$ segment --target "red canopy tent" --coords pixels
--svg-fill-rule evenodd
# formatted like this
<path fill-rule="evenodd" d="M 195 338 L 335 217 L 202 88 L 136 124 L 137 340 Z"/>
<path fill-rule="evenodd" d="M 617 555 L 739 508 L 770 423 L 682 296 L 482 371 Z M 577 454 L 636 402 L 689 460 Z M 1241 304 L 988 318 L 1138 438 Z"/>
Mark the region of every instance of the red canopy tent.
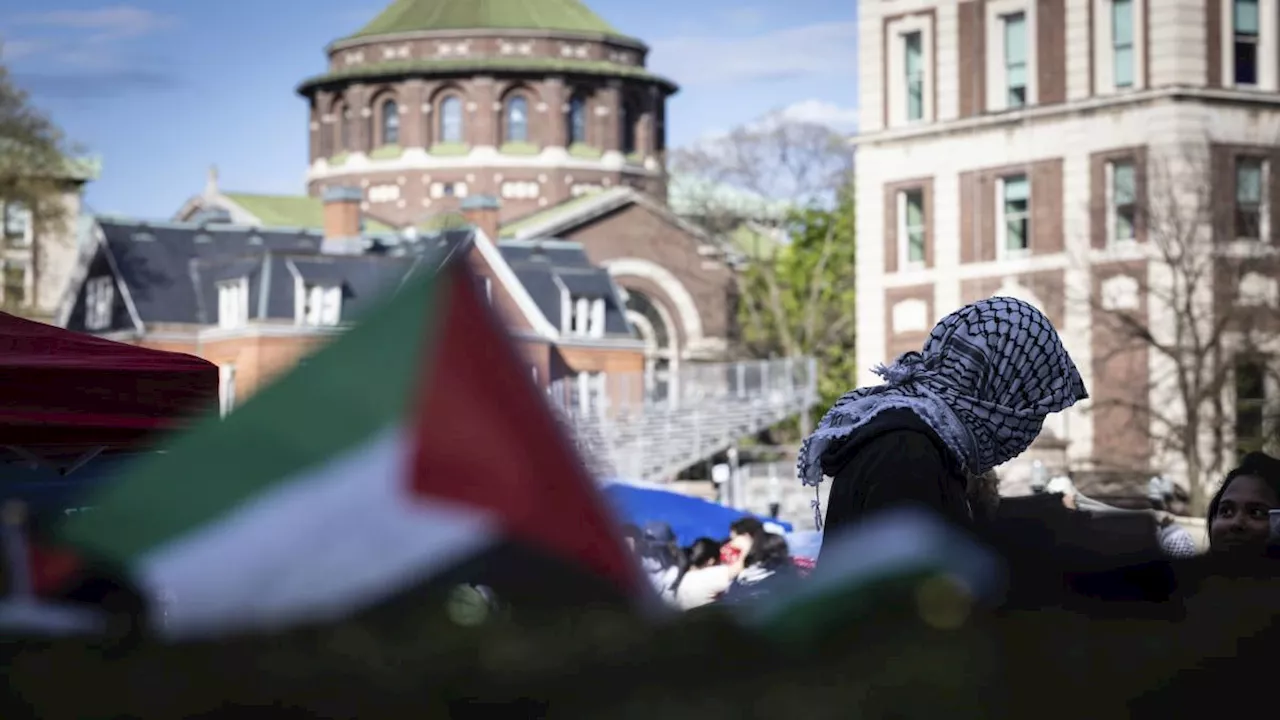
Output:
<path fill-rule="evenodd" d="M 216 407 L 219 383 L 217 366 L 194 356 L 132 346 L 39 323 L 0 313 L 0 462 L 18 460 L 53 465 L 65 473 L 75 469 L 102 452 L 138 450 L 150 435 L 182 425 L 183 421 Z"/>

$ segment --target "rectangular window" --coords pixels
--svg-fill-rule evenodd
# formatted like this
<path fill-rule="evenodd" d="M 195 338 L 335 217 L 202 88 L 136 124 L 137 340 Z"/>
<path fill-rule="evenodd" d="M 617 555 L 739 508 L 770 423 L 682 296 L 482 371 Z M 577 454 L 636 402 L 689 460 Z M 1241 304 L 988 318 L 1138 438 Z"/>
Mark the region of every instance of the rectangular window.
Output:
<path fill-rule="evenodd" d="M 218 284 L 218 326 L 225 328 L 239 327 L 247 323 L 248 315 L 248 283 L 246 278 L 235 280 Z"/>
<path fill-rule="evenodd" d="M 920 265 L 925 262 L 926 250 L 926 222 L 923 189 L 911 189 L 899 193 L 899 220 L 900 236 L 904 244 L 902 249 L 904 265 Z"/>
<path fill-rule="evenodd" d="M 304 308 L 303 317 L 305 324 L 313 326 L 335 326 L 339 324 L 341 317 L 342 288 L 338 286 L 306 285 L 304 295 Z"/>
<path fill-rule="evenodd" d="M 576 377 L 580 409 L 584 413 L 598 412 L 604 409 L 606 403 L 605 392 L 605 374 L 601 372 L 579 372 Z"/>
<path fill-rule="evenodd" d="M 26 305 L 27 297 L 26 289 L 27 285 L 27 274 L 28 268 L 25 263 L 9 261 L 4 265 L 3 294 L 3 301 L 6 306 L 12 308 L 22 307 Z"/>
<path fill-rule="evenodd" d="M 1028 178 L 1024 175 L 1005 177 L 1000 182 L 1000 204 L 1003 221 L 999 227 L 1003 230 L 1002 247 L 1004 252 L 1009 255 L 1017 255 L 1025 253 L 1029 248 L 1030 216 L 1029 210 L 1030 188 Z"/>
<path fill-rule="evenodd" d="M 114 302 L 114 282 L 110 276 L 102 276 L 89 279 L 85 285 L 85 314 L 84 323 L 87 330 L 94 331 L 99 331 L 107 328 L 111 325 Z"/>
<path fill-rule="evenodd" d="M 1265 416 L 1267 399 L 1266 390 L 1265 365 L 1254 358 L 1238 362 L 1235 371 L 1235 433 L 1238 452 L 1242 454 L 1261 449 L 1265 439 Z"/>
<path fill-rule="evenodd" d="M 29 245 L 31 240 L 32 230 L 32 216 L 26 206 L 18 202 L 3 202 L 3 227 L 4 243 L 6 247 L 19 247 Z"/>
<path fill-rule="evenodd" d="M 1112 0 L 1112 37 L 1113 59 L 1113 79 L 1115 88 L 1129 88 L 1133 86 L 1135 70 L 1133 8 L 1133 0 Z"/>
<path fill-rule="evenodd" d="M 1264 162 L 1257 158 L 1237 158 L 1235 177 L 1236 186 L 1235 191 L 1234 229 L 1236 239 L 1255 241 L 1261 239 L 1264 214 L 1265 181 L 1264 176 Z"/>
<path fill-rule="evenodd" d="M 1133 240 L 1136 236 L 1137 193 L 1136 184 L 1136 168 L 1132 161 L 1116 161 L 1109 165 L 1110 174 L 1109 203 L 1111 235 L 1112 242 L 1121 242 Z"/>
<path fill-rule="evenodd" d="M 603 298 L 574 297 L 570 303 L 571 321 L 570 326 L 573 335 L 584 337 L 600 338 L 604 336 L 605 314 L 605 302 Z"/>
<path fill-rule="evenodd" d="M 917 121 L 924 118 L 924 95 L 925 75 L 923 51 L 923 34 L 919 31 L 903 34 L 906 93 L 907 106 L 906 111 L 906 117 L 908 121 Z"/>
<path fill-rule="evenodd" d="M 1027 102 L 1028 62 L 1028 43 L 1026 18 L 1025 13 L 1020 12 L 1007 15 L 1002 18 L 1004 29 L 1004 45 L 1005 75 L 1007 91 L 1007 107 L 1016 108 L 1025 106 Z"/>
<path fill-rule="evenodd" d="M 220 383 L 220 410 L 222 416 L 226 416 L 234 409 L 236 402 L 236 369 L 234 364 L 219 365 Z"/>
<path fill-rule="evenodd" d="M 1233 28 L 1233 60 L 1234 82 L 1238 85 L 1258 85 L 1259 15 L 1258 0 L 1234 0 L 1232 16 Z"/>

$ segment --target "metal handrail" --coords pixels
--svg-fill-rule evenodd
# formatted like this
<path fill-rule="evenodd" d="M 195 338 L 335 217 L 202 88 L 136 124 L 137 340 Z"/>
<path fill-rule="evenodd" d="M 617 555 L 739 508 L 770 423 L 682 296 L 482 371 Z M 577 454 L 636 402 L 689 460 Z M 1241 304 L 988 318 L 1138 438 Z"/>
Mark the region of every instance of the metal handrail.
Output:
<path fill-rule="evenodd" d="M 660 379 L 641 373 L 597 375 L 586 381 L 581 378 L 565 378 L 547 388 L 550 401 L 573 431 L 581 450 L 598 472 L 620 473 L 637 480 L 665 480 L 675 473 L 793 415 L 811 409 L 816 403 L 816 361 L 810 357 L 756 361 L 689 365 Z"/>

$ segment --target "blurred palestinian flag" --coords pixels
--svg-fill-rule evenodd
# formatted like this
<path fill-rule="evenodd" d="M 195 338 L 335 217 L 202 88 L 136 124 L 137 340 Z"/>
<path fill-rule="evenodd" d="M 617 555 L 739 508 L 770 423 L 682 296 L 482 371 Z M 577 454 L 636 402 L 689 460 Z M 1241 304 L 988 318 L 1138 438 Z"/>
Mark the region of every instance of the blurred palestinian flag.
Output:
<path fill-rule="evenodd" d="M 92 500 L 95 512 L 72 514 L 58 530 L 56 538 L 97 561 L 124 568 L 150 598 L 169 597 L 165 625 L 170 635 L 204 634 L 341 617 L 434 581 L 535 584 L 556 601 L 647 602 L 653 594 L 626 550 L 599 493 L 463 261 L 453 261 L 433 275 L 414 278 L 382 308 L 222 421 L 212 420 L 139 465 Z"/>
<path fill-rule="evenodd" d="M 806 581 L 797 585 L 793 592 L 764 597 L 761 601 L 742 605 L 737 610 L 748 624 L 781 641 L 806 642 L 826 636 L 832 629 L 846 626 L 889 608 L 914 615 L 931 627 L 952 628 L 962 625 L 975 605 L 995 602 L 1004 590 L 1005 570 L 1001 559 L 969 535 L 924 510 L 902 509 L 882 512 L 823 543 L 819 559 Z"/>

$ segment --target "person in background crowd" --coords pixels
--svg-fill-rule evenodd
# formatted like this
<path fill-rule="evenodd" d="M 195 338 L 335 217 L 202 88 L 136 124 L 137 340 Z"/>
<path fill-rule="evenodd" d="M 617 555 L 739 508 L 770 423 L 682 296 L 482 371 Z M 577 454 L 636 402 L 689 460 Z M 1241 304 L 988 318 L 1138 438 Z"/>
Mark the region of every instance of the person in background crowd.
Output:
<path fill-rule="evenodd" d="M 668 524 L 660 522 L 650 522 L 645 525 L 639 553 L 643 569 L 662 598 L 673 605 L 676 601 L 675 594 L 685 566 L 685 556 L 678 544 L 674 533 Z"/>
<path fill-rule="evenodd" d="M 1153 511 L 1157 532 L 1157 539 L 1162 551 L 1171 557 L 1180 558 L 1193 557 L 1199 553 L 1194 539 L 1188 531 L 1176 522 L 1175 517 L 1170 513 L 1162 511 Z M 1052 479 L 1043 490 L 1047 493 L 1061 495 L 1063 506 L 1072 511 L 1135 513 L 1143 511 L 1113 508 L 1097 501 L 1081 497 L 1070 476 L 1059 476 Z"/>
<path fill-rule="evenodd" d="M 1206 520 L 1211 552 L 1216 555 L 1261 557 L 1267 554 L 1270 534 L 1269 511 L 1280 508 L 1280 460 L 1261 452 L 1250 452 L 1243 458 L 1240 465 L 1228 473 L 1221 486 L 1210 501 Z"/>
<path fill-rule="evenodd" d="M 722 543 L 710 538 L 698 538 L 687 550 L 687 568 L 677 584 L 676 597 L 678 605 L 683 609 L 690 609 L 709 604 L 728 589 L 733 579 L 729 567 L 720 563 L 720 551 Z"/>
<path fill-rule="evenodd" d="M 756 537 L 750 550 L 731 567 L 733 581 L 722 597 L 724 603 L 735 604 L 770 594 L 799 578 L 798 569 L 791 563 L 788 547 L 784 536 L 768 533 L 763 533 Z"/>
<path fill-rule="evenodd" d="M 763 522 L 754 517 L 744 516 L 730 524 L 730 538 L 727 544 L 729 550 L 726 554 L 722 554 L 722 563 L 731 564 L 733 560 L 742 558 L 750 550 L 755 538 L 765 533 Z"/>
<path fill-rule="evenodd" d="M 801 480 L 816 488 L 825 474 L 833 478 L 825 527 L 827 538 L 875 511 L 908 504 L 926 507 L 960 523 L 973 522 L 972 487 L 985 473 L 1022 453 L 1040 433 L 1046 417 L 1088 397 L 1077 369 L 1048 318 L 1030 304 L 1014 298 L 996 297 L 968 305 L 939 321 L 920 352 L 907 352 L 891 365 L 875 368 L 885 384 L 847 392 L 826 414 L 816 431 L 803 442 L 797 463 Z"/>
<path fill-rule="evenodd" d="M 622 525 L 622 531 L 623 537 L 628 547 L 633 553 L 637 551 L 637 547 L 643 536 L 639 527 L 630 523 Z"/>

